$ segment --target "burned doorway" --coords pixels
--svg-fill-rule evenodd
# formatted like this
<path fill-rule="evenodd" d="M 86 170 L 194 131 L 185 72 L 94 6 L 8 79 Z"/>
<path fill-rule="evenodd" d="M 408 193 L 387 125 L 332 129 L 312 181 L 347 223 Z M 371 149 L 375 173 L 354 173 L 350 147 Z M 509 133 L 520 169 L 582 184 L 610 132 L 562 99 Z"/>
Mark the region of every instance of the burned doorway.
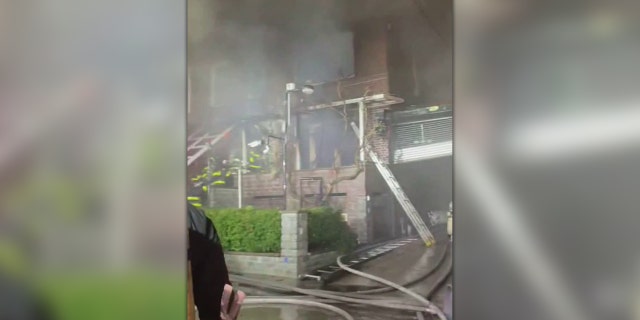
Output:
<path fill-rule="evenodd" d="M 389 193 L 374 193 L 369 195 L 369 212 L 368 212 L 372 226 L 372 235 L 371 240 L 374 242 L 381 241 L 394 238 L 396 235 L 395 228 L 394 203 L 394 197 Z"/>

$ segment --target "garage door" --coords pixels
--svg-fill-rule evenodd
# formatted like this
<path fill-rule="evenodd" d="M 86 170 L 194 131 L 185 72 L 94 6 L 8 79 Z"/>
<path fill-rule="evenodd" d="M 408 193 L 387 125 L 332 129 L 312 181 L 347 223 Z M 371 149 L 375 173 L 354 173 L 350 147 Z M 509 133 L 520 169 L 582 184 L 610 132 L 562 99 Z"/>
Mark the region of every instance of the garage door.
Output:
<path fill-rule="evenodd" d="M 445 113 L 442 117 L 433 118 L 429 119 L 393 124 L 392 135 L 393 163 L 401 163 L 422 160 L 452 155 L 453 148 L 452 143 L 452 117 L 451 113 Z"/>

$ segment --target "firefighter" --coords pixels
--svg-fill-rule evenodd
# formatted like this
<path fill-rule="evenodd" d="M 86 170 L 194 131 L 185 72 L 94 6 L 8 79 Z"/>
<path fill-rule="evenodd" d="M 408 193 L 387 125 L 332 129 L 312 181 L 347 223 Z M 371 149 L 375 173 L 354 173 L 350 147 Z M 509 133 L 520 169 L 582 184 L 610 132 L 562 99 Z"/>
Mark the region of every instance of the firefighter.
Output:
<path fill-rule="evenodd" d="M 262 169 L 261 163 L 262 157 L 261 155 L 253 150 L 252 149 L 249 153 L 248 169 L 254 172 L 260 172 Z"/>
<path fill-rule="evenodd" d="M 187 199 L 188 203 L 192 205 L 197 208 L 202 208 L 202 201 L 204 194 L 203 194 L 201 186 L 198 184 L 194 184 L 189 190 Z"/>
<path fill-rule="evenodd" d="M 192 183 L 193 183 L 189 190 L 187 199 L 189 203 L 193 205 L 198 208 L 202 208 L 203 201 L 207 199 L 208 184 L 209 178 L 209 167 L 203 169 L 203 173 L 191 179 Z"/>
<path fill-rule="evenodd" d="M 202 172 L 197 176 L 191 179 L 193 184 L 189 191 L 188 196 L 188 202 L 198 208 L 201 208 L 203 203 L 206 203 L 208 196 L 208 190 L 213 181 L 213 176 L 212 169 L 215 159 L 211 156 L 208 160 L 207 166 L 203 168 Z"/>
<path fill-rule="evenodd" d="M 209 179 L 211 171 L 211 167 L 212 159 L 214 158 L 210 158 L 207 166 L 203 168 L 202 172 L 198 175 L 195 177 L 191 179 L 195 186 L 196 185 L 204 185 L 207 179 Z"/>
<path fill-rule="evenodd" d="M 227 160 L 223 160 L 219 166 L 218 165 L 219 170 L 213 172 L 211 175 L 210 185 L 213 187 L 221 187 L 226 185 L 226 182 L 231 175 L 231 171 L 229 170 L 228 169 L 228 162 Z"/>
<path fill-rule="evenodd" d="M 243 169 L 243 167 L 244 167 L 241 159 L 235 158 L 230 162 L 229 168 L 229 172 L 230 171 L 233 173 L 237 172 L 239 170 Z"/>
<path fill-rule="evenodd" d="M 209 203 L 209 188 L 217 188 L 225 186 L 232 176 L 232 172 L 228 167 L 228 161 L 226 160 L 221 161 L 220 164 L 216 165 L 213 158 L 210 158 L 208 166 L 204 168 L 202 174 L 192 179 L 193 184 L 193 188 L 190 193 L 190 198 L 189 202 L 194 204 L 197 207 L 202 207 L 202 203 Z"/>
<path fill-rule="evenodd" d="M 221 170 L 222 172 L 225 185 L 229 185 L 233 184 L 232 175 L 235 172 L 233 167 L 231 164 L 228 160 L 223 160 Z"/>

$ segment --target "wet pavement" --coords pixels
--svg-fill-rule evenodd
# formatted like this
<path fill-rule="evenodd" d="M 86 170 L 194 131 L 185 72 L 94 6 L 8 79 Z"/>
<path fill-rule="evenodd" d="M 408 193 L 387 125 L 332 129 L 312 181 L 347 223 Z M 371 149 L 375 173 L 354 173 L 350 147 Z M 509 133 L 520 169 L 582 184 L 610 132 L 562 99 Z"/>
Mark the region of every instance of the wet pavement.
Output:
<path fill-rule="evenodd" d="M 451 275 L 448 276 L 444 284 L 438 288 L 431 298 L 431 301 L 438 306 L 440 306 L 445 315 L 452 317 L 452 288 L 451 290 L 452 279 Z"/>
<path fill-rule="evenodd" d="M 238 320 L 296 320 L 300 319 L 317 320 L 340 319 L 340 316 L 334 316 L 331 312 L 318 310 L 305 307 L 287 306 L 252 307 L 244 307 Z"/>
<path fill-rule="evenodd" d="M 452 255 L 446 235 L 446 227 L 442 230 L 434 230 L 438 242 L 433 248 L 426 248 L 420 239 L 401 247 L 383 256 L 363 264 L 358 269 L 371 274 L 379 276 L 400 284 L 404 284 L 424 276 L 439 263 L 441 264 L 427 277 L 408 286 L 412 290 L 423 296 L 432 295 L 432 301 L 437 305 L 442 308 L 449 292 L 446 284 L 452 280 L 448 273 L 452 265 Z M 345 318 L 328 311 L 306 307 L 301 307 L 290 305 L 270 305 L 268 306 L 247 306 L 242 312 L 239 320 L 295 320 L 299 319 L 318 320 L 340 320 Z M 331 304 L 344 310 L 358 320 L 387 320 L 391 319 L 406 320 L 414 320 L 419 318 L 414 312 L 409 312 L 366 306 L 342 304 Z M 346 275 L 329 284 L 326 289 L 341 291 L 347 291 L 368 289 L 381 287 L 379 283 L 354 275 Z M 407 296 L 400 292 L 395 291 L 382 294 L 386 296 Z M 255 292 L 249 295 L 259 295 L 268 294 L 267 292 Z M 305 287 L 309 285 L 298 283 L 298 287 Z M 426 314 L 424 319 L 435 319 Z M 407 297 L 407 301 L 411 302 L 412 298 Z M 441 235 L 444 229 L 444 237 Z"/>
<path fill-rule="evenodd" d="M 307 307 L 300 307 L 288 305 L 278 306 L 254 306 L 243 308 L 239 320 L 343 320 L 344 318 L 331 312 Z M 404 320 L 414 320 L 418 319 L 414 313 L 376 308 L 354 306 L 336 305 L 335 306 L 344 310 L 358 320 L 387 320 L 391 319 Z"/>
<path fill-rule="evenodd" d="M 452 254 L 451 250 L 448 250 L 439 254 L 445 254 L 444 255 L 440 264 L 429 276 L 417 282 L 407 286 L 406 287 L 422 296 L 429 296 L 437 292 L 441 285 L 447 281 L 450 277 L 450 273 L 452 269 Z M 388 295 L 391 296 L 403 296 L 406 294 L 396 291 Z M 446 244 L 440 244 L 445 251 L 447 248 Z"/>
<path fill-rule="evenodd" d="M 435 264 L 441 258 L 442 252 L 446 247 L 441 245 L 437 245 L 431 248 L 427 248 L 421 240 L 416 240 L 411 243 L 394 250 L 383 256 L 364 264 L 358 268 L 361 271 L 387 279 L 400 284 L 404 284 L 422 276 L 427 272 L 429 267 Z M 348 274 L 329 284 L 327 288 L 339 290 L 363 290 L 381 287 L 380 283 L 352 274 Z"/>
<path fill-rule="evenodd" d="M 342 320 L 341 316 L 327 311 L 290 305 L 274 306 L 252 306 L 244 309 L 239 320 L 292 320 L 296 319 L 321 320 Z M 409 286 L 411 290 L 423 296 L 432 295 L 432 301 L 437 305 L 442 308 L 448 293 L 447 283 L 451 284 L 451 276 L 447 274 L 452 265 L 452 256 L 450 251 L 440 252 L 440 250 L 446 250 L 446 244 L 441 244 L 432 249 L 438 259 L 443 255 L 441 265 L 429 276 Z M 413 320 L 418 319 L 415 313 L 367 306 L 361 306 L 345 304 L 331 304 L 344 310 L 358 320 L 386 320 L 390 319 L 407 320 Z M 424 268 L 431 268 L 429 264 L 423 265 L 423 263 L 436 263 L 433 253 L 416 254 L 420 251 L 424 252 L 426 248 L 419 242 L 411 250 L 409 245 L 404 253 L 415 258 L 412 266 L 409 260 L 405 260 L 406 267 L 393 269 L 412 270 L 410 276 L 402 277 L 406 280 L 414 279 L 416 275 L 425 273 Z M 379 269 L 377 259 L 364 265 L 362 269 Z M 404 293 L 394 291 L 383 294 L 387 296 L 406 297 Z M 395 270 L 388 270 L 387 275 L 392 274 L 406 275 Z M 412 302 L 412 298 L 408 297 L 406 302 Z M 425 315 L 426 320 L 432 317 Z M 396 278 L 390 280 L 401 281 Z M 353 280 L 348 280 L 351 284 Z"/>

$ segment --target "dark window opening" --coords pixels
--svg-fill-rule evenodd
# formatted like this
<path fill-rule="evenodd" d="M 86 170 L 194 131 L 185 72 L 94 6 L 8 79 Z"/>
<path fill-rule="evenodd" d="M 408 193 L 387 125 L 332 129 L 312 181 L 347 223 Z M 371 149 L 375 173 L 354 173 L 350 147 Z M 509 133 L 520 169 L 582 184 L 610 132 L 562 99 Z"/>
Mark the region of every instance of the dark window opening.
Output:
<path fill-rule="evenodd" d="M 349 123 L 354 122 L 359 126 L 357 105 L 348 105 L 346 106 L 333 109 L 327 108 L 300 115 L 298 123 L 298 132 L 300 156 L 300 169 L 324 169 L 338 167 L 353 166 L 357 158 L 359 146 L 358 138 Z"/>

